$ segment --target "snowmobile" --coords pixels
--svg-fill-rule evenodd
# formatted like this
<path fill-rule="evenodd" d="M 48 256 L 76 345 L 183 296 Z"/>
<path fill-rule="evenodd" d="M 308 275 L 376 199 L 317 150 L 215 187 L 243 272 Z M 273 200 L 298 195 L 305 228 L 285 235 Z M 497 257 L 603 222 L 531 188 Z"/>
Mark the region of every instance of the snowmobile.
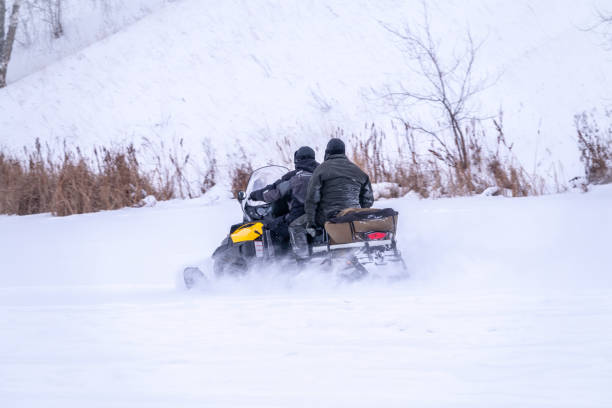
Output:
<path fill-rule="evenodd" d="M 398 264 L 401 271 L 406 271 L 406 266 L 397 247 L 396 236 L 398 213 L 391 208 L 384 209 L 345 209 L 327 222 L 324 228 L 317 229 L 315 237 L 309 237 L 309 258 L 305 263 L 336 271 L 346 280 L 356 280 L 368 275 L 368 267 L 390 264 Z M 267 223 L 287 211 L 286 204 L 281 201 L 270 203 L 249 200 L 250 193 L 266 186 L 281 178 L 289 170 L 282 166 L 271 165 L 257 169 L 251 174 L 245 191 L 240 191 L 237 195 L 243 214 L 243 222 L 231 226 L 229 233 L 213 253 L 213 272 L 216 277 L 228 275 L 243 275 L 259 266 L 264 267 L 274 262 L 287 261 L 295 265 L 290 245 L 277 237 L 266 227 Z M 183 272 L 185 287 L 191 288 L 206 280 L 204 273 L 197 267 L 187 267 Z"/>

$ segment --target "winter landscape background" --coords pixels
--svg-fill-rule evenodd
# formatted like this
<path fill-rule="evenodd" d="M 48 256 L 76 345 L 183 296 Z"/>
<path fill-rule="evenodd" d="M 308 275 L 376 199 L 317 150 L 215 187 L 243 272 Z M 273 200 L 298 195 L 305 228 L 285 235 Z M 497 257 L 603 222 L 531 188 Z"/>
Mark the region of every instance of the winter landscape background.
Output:
<path fill-rule="evenodd" d="M 396 111 L 379 97 L 388 88 L 409 87 L 422 80 L 416 75 L 414 63 L 407 60 L 402 41 L 388 30 L 423 25 L 423 5 L 417 1 L 273 1 L 208 3 L 199 1 L 65 1 L 65 35 L 53 41 L 40 30 L 32 32 L 29 46 L 17 44 L 9 71 L 9 82 L 15 82 L 0 95 L 2 145 L 17 150 L 39 138 L 59 146 L 63 141 L 86 148 L 91 145 L 132 142 L 140 146 L 144 138 L 170 149 L 183 140 L 195 166 L 203 162 L 203 143 L 210 145 L 222 170 L 244 155 L 256 166 L 281 159 L 275 142 L 299 145 L 310 141 L 319 151 L 332 131 L 341 128 L 346 135 L 364 133 L 364 125 L 374 123 L 395 138 L 390 123 L 394 118 L 413 119 L 429 115 L 428 109 Z M 577 3 L 563 0 L 554 2 L 458 1 L 426 2 L 433 33 L 445 57 L 462 48 L 468 29 L 476 43 L 482 43 L 475 66 L 474 79 L 491 85 L 475 98 L 475 116 L 488 117 L 503 111 L 505 133 L 524 166 L 550 180 L 556 175 L 561 183 L 583 173 L 575 140 L 574 115 L 595 109 L 602 115 L 610 102 L 610 55 L 602 29 L 588 30 L 598 22 L 597 11 L 606 11 L 607 2 L 587 1 Z M 25 28 L 17 38 L 26 43 Z"/>
<path fill-rule="evenodd" d="M 394 109 L 380 94 L 400 84 L 410 88 L 420 84 L 393 29 L 422 24 L 422 3 L 414 1 L 174 1 L 64 0 L 63 35 L 54 40 L 36 10 L 24 6 L 6 88 L 0 90 L 0 144 L 2 151 L 18 156 L 37 139 L 61 156 L 63 143 L 89 151 L 96 145 L 147 145 L 151 150 L 140 158 L 144 168 L 155 165 L 155 151 L 189 153 L 186 175 L 196 185 L 202 164 L 217 159 L 216 185 L 196 199 L 159 202 L 153 206 L 60 217 L 46 213 L 26 216 L 0 215 L 0 401 L 10 407 L 89 406 L 300 406 L 607 407 L 612 397 L 612 283 L 608 241 L 612 227 L 612 189 L 606 184 L 573 189 L 569 179 L 586 174 L 576 139 L 575 114 L 594 111 L 604 132 L 609 123 L 612 53 L 597 14 L 610 9 L 604 1 L 427 1 L 432 30 L 445 56 L 462 47 L 467 29 L 481 45 L 474 75 L 491 83 L 474 101 L 474 112 L 485 118 L 503 112 L 504 131 L 514 154 L 528 172 L 544 178 L 546 195 L 519 198 L 479 196 L 420 200 L 415 194 L 376 203 L 399 210 L 399 245 L 409 266 L 410 280 L 393 283 L 373 277 L 349 286 L 316 269 L 299 274 L 269 268 L 241 280 L 219 280 L 206 290 L 186 291 L 175 280 L 184 265 L 199 265 L 210 274 L 210 254 L 241 213 L 231 196 L 232 166 L 247 159 L 254 166 L 287 160 L 287 153 L 307 142 L 317 149 L 320 160 L 327 139 L 341 128 L 348 143 L 352 134 L 368 137 L 367 123 L 387 133 L 386 155 L 393 156 L 402 134 L 398 119 L 434 120 L 427 107 Z"/>

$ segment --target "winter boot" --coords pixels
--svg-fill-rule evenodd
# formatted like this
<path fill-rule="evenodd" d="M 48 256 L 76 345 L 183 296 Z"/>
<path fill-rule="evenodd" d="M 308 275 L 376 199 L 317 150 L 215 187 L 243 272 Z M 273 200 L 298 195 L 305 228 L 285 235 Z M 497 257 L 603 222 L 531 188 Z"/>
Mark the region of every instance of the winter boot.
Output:
<path fill-rule="evenodd" d="M 299 228 L 290 228 L 290 232 L 292 248 L 294 253 L 297 260 L 307 260 L 309 257 L 309 248 L 306 233 Z"/>

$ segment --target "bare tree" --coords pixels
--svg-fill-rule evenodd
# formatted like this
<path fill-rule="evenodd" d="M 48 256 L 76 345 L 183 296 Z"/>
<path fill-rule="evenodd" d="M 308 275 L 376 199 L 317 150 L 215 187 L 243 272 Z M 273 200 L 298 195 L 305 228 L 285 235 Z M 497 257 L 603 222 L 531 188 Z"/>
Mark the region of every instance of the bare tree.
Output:
<path fill-rule="evenodd" d="M 36 19 L 35 24 L 41 22 L 46 24 L 52 37 L 56 39 L 64 35 L 63 20 L 63 0 L 25 0 L 25 4 L 30 14 L 30 19 L 34 21 L 33 13 L 36 13 Z"/>
<path fill-rule="evenodd" d="M 578 29 L 587 32 L 592 32 L 596 34 L 601 36 L 604 40 L 603 47 L 609 50 L 612 50 L 612 11 L 603 11 L 599 9 L 595 9 L 595 21 L 587 26 Z"/>
<path fill-rule="evenodd" d="M 44 4 L 47 17 L 47 21 L 51 28 L 52 34 L 55 39 L 59 38 L 63 35 L 62 14 L 62 0 L 45 0 Z"/>
<path fill-rule="evenodd" d="M 604 36 L 609 40 L 608 48 L 612 49 L 612 12 L 610 13 L 605 13 L 600 11 L 599 13 L 598 11 L 599 19 L 599 25 L 603 27 L 604 32 Z"/>
<path fill-rule="evenodd" d="M 0 0 L 0 88 L 6 87 L 6 77 L 9 63 L 16 34 L 18 23 L 19 7 L 20 9 L 21 0 L 13 0 L 11 12 L 8 21 L 8 29 L 5 30 L 7 6 L 6 0 Z"/>
<path fill-rule="evenodd" d="M 424 5 L 424 23 L 417 30 L 407 27 L 400 31 L 385 27 L 399 38 L 407 56 L 413 63 L 414 76 L 420 80 L 408 87 L 403 82 L 387 89 L 385 96 L 398 111 L 416 105 L 424 105 L 432 112 L 436 114 L 436 118 L 427 124 L 401 117 L 406 127 L 430 136 L 438 146 L 429 150 L 433 155 L 454 169 L 457 176 L 465 180 L 468 188 L 471 188 L 469 142 L 466 128 L 477 118 L 473 106 L 474 96 L 486 88 L 485 81 L 474 79 L 474 68 L 480 44 L 476 44 L 468 31 L 460 50 L 453 53 L 451 57 L 445 57 L 440 50 L 440 43 L 434 39 L 426 6 Z"/>

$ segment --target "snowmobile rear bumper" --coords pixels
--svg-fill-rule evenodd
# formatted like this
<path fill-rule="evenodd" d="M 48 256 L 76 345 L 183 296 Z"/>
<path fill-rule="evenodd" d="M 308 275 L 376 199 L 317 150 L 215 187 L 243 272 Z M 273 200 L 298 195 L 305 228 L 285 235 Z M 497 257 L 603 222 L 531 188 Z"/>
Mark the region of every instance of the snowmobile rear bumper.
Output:
<path fill-rule="evenodd" d="M 327 252 L 339 249 L 364 248 L 370 248 L 387 247 L 391 248 L 393 244 L 393 240 L 379 240 L 377 241 L 371 241 L 355 242 L 342 244 L 314 245 L 312 248 L 312 253 L 315 254 L 316 253 Z"/>

